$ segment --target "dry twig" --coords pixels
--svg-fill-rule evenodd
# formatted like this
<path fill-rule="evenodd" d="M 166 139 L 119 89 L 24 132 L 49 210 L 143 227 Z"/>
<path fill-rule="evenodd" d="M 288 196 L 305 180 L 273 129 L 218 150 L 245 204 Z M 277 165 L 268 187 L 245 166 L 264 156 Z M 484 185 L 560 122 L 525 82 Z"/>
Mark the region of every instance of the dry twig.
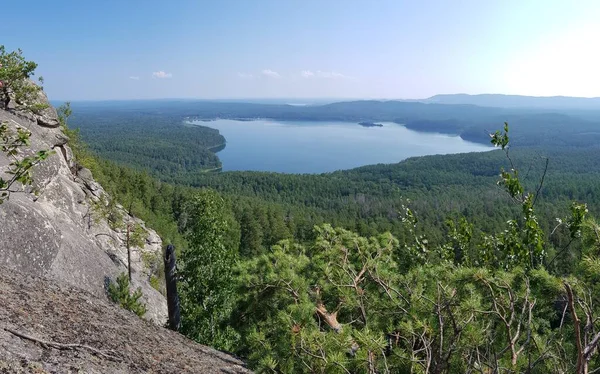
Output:
<path fill-rule="evenodd" d="M 18 337 L 38 343 L 45 348 L 51 347 L 56 349 L 63 350 L 78 350 L 82 349 L 87 350 L 91 352 L 96 355 L 101 356 L 112 361 L 121 362 L 122 360 L 117 357 L 90 346 L 82 344 L 65 344 L 51 341 L 47 341 L 33 337 L 31 336 L 5 327 L 4 330 Z"/>

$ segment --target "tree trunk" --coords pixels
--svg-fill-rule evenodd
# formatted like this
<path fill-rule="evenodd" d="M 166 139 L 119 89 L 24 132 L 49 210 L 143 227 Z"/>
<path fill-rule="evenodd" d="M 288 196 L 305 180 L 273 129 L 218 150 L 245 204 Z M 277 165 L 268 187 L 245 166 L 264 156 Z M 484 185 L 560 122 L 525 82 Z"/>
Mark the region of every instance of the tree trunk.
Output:
<path fill-rule="evenodd" d="M 128 275 L 130 283 L 132 282 L 132 276 L 131 261 L 131 257 L 130 238 L 130 231 L 131 227 L 130 224 L 127 224 L 126 244 L 128 255 Z"/>
<path fill-rule="evenodd" d="M 4 100 L 3 105 L 4 103 L 4 109 L 7 110 L 8 110 L 11 98 L 10 100 L 10 98 L 8 89 L 7 84 L 3 82 L 2 91 L 3 89 Z"/>
<path fill-rule="evenodd" d="M 168 245 L 165 251 L 164 262 L 167 297 L 169 320 L 169 328 L 175 331 L 179 330 L 181 322 L 180 313 L 180 304 L 178 296 L 176 280 L 176 259 L 173 245 Z"/>
<path fill-rule="evenodd" d="M 571 286 L 565 282 L 564 285 L 567 293 L 567 297 L 568 303 L 573 321 L 575 333 L 575 337 L 577 350 L 577 361 L 576 374 L 582 374 L 587 371 L 585 358 L 584 357 L 584 352 L 582 344 L 580 321 L 575 309 L 573 292 Z"/>

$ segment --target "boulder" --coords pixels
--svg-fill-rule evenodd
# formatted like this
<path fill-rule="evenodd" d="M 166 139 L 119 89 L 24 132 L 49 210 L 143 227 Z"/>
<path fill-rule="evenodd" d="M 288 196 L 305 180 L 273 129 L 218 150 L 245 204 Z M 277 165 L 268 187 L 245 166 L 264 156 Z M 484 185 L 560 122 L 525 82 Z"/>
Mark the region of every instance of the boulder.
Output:
<path fill-rule="evenodd" d="M 50 104 L 46 94 L 41 88 L 37 93 L 37 97 L 35 100 L 36 103 L 45 104 L 48 106 L 47 107 L 34 114 L 35 119 L 38 125 L 44 127 L 55 128 L 60 126 L 60 123 L 58 119 L 58 114 L 55 108 Z M 30 82 L 32 84 L 36 83 Z"/>

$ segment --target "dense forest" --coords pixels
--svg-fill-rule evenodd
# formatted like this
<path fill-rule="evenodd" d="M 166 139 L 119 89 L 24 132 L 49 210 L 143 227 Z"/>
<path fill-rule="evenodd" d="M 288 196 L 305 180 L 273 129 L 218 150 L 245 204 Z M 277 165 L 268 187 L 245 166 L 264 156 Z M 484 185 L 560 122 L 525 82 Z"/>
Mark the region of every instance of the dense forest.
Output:
<path fill-rule="evenodd" d="M 180 174 L 199 173 L 208 170 L 220 168 L 220 161 L 214 152 L 225 145 L 225 138 L 216 130 L 200 126 L 184 126 L 180 117 L 125 110 L 97 110 L 93 105 L 90 109 L 82 104 L 75 109 L 71 119 L 77 127 L 83 129 L 82 136 L 89 147 L 103 157 L 124 164 L 153 171 L 158 175 L 174 178 Z"/>
<path fill-rule="evenodd" d="M 600 229 L 591 216 L 599 214 L 600 162 L 593 134 L 584 135 L 595 123 L 562 114 L 514 113 L 505 117 L 539 120 L 530 125 L 510 127 L 510 145 L 507 127 L 490 138 L 499 149 L 494 152 L 411 158 L 397 164 L 369 166 L 319 175 L 300 175 L 254 172 L 206 173 L 182 169 L 176 173 L 163 173 L 152 164 L 144 165 L 134 158 L 111 158 L 104 148 L 75 142 L 78 157 L 116 199 L 158 231 L 165 241 L 175 243 L 181 259 L 182 333 L 197 341 L 241 355 L 256 372 L 359 373 L 495 373 L 585 373 L 600 367 L 597 348 L 600 339 L 596 291 L 600 264 L 598 254 Z M 97 126 L 74 107 L 73 126 L 81 125 L 81 138 L 91 140 Z M 174 119 L 204 115 L 183 111 L 181 117 L 148 107 L 149 116 Z M 144 117 L 134 112 L 115 115 L 123 125 L 126 118 L 139 116 L 139 127 L 144 127 Z M 135 136 L 128 138 L 115 126 L 113 136 L 119 133 L 125 142 L 135 142 Z M 163 123 L 166 128 L 185 128 L 181 122 Z M 439 119 L 440 125 L 449 126 L 459 123 L 452 119 Z M 190 102 L 172 104 L 188 108 Z"/>
<path fill-rule="evenodd" d="M 247 252 L 258 252 L 260 248 L 267 248 L 283 238 L 314 239 L 313 226 L 326 222 L 368 236 L 387 231 L 400 236 L 404 229 L 398 214 L 403 205 L 409 204 L 427 228 L 430 241 L 439 241 L 448 230 L 447 221 L 461 216 L 478 223 L 475 232 L 494 232 L 518 211 L 518 206 L 511 204 L 495 183 L 500 169 L 510 166 L 501 152 L 493 152 L 412 158 L 396 164 L 367 166 L 355 169 L 318 175 L 302 175 L 256 172 L 207 173 L 188 168 L 176 153 L 163 152 L 164 162 L 174 167 L 167 170 L 152 158 L 144 156 L 161 151 L 154 145 L 166 139 L 161 134 L 171 130 L 172 148 L 187 141 L 185 130 L 196 131 L 175 121 L 174 111 L 182 107 L 188 115 L 196 104 L 202 107 L 261 107 L 261 104 L 185 102 L 157 102 L 159 107 L 153 108 L 146 102 L 135 103 L 121 108 L 110 103 L 96 104 L 79 109 L 74 105 L 73 126 L 81 126 L 81 134 L 92 150 L 104 158 L 145 171 L 165 182 L 188 187 L 208 187 L 219 192 L 231 203 L 236 220 L 246 226 L 243 246 Z M 555 115 L 529 114 L 541 118 L 550 117 L 544 126 L 537 125 L 538 134 L 531 136 L 534 141 L 527 140 L 525 130 L 515 130 L 513 158 L 518 167 L 524 170 L 523 183 L 530 188 L 539 182 L 548 159 L 547 174 L 538 205 L 540 221 L 544 228 L 549 228 L 573 200 L 588 202 L 593 213 L 598 211 L 598 176 L 600 172 L 600 158 L 595 144 L 589 145 L 578 139 L 594 142 L 592 137 L 578 135 L 586 121 L 560 114 Z M 117 157 L 109 151 L 113 144 L 128 144 L 139 149 L 140 153 L 122 153 Z M 145 122 L 146 115 L 155 118 L 144 132 L 139 131 Z M 133 122 L 132 130 L 122 133 L 121 123 Z M 193 152 L 180 148 L 188 157 L 201 157 L 201 152 Z M 285 230 L 273 228 L 275 222 L 284 222 Z M 559 121 L 565 118 L 580 125 L 574 126 Z M 100 116 L 111 119 L 106 122 L 94 122 Z M 499 112 L 497 108 L 484 108 L 478 110 Z M 146 163 L 139 162 L 137 157 L 146 157 Z M 536 127 L 530 124 L 527 131 L 533 132 Z M 456 113 L 458 108 L 449 108 L 447 112 Z M 441 122 L 450 125 L 457 121 L 447 120 Z M 202 136 L 204 129 L 200 128 L 198 136 Z M 247 235 L 255 239 L 246 241 Z"/>
<path fill-rule="evenodd" d="M 600 371 L 600 224 L 593 218 L 600 213 L 600 112 L 593 110 L 552 110 L 536 108 L 499 108 L 392 101 L 355 101 L 303 107 L 277 105 L 180 100 L 67 104 L 58 109 L 59 119 L 77 161 L 74 173 L 88 167 L 110 196 L 99 209 L 109 217 L 118 203 L 159 233 L 165 244 L 174 244 L 178 255 L 177 276 L 182 321 L 179 331 L 191 339 L 240 356 L 258 373 L 528 373 L 591 373 Z M 411 158 L 395 164 L 366 166 L 355 169 L 315 175 L 244 172 L 221 173 L 216 150 L 227 142 L 214 128 L 187 125 L 186 120 L 214 118 L 373 122 L 392 121 L 416 130 L 442 132 L 481 142 L 490 142 L 498 149 L 492 152 Z M 13 97 L 17 109 L 33 115 L 48 107 L 34 105 L 41 88 L 28 81 L 38 65 L 23 58 L 20 50 L 8 53 L 0 45 L 0 97 L 8 111 Z M 2 152 L 15 160 L 7 165 L 8 180 L 0 180 L 1 202 L 10 197 L 12 183 L 31 184 L 35 165 L 44 162 L 49 152 L 27 155 L 30 133 L 20 128 L 13 133 L 2 123 Z M 154 264 L 151 283 L 161 289 L 161 264 Z"/>
<path fill-rule="evenodd" d="M 396 122 L 418 131 L 431 131 L 459 135 L 467 140 L 484 143 L 489 143 L 488 134 L 505 121 L 511 123 L 513 144 L 521 146 L 569 146 L 573 147 L 592 146 L 598 144 L 600 139 L 596 124 L 600 118 L 600 112 L 592 110 L 568 110 L 562 111 L 546 109 L 480 107 L 472 105 L 452 105 L 394 101 L 358 101 L 309 106 L 182 100 L 160 100 L 152 101 L 98 102 L 73 102 L 73 126 L 82 128 L 85 140 L 97 151 L 103 153 L 107 144 L 94 144 L 111 136 L 108 130 L 115 127 L 123 128 L 123 124 L 131 122 L 133 129 L 139 129 L 140 123 L 146 123 L 145 129 L 149 131 L 166 127 L 175 132 L 169 139 L 184 141 L 184 136 L 188 134 L 174 125 L 183 123 L 185 119 L 197 119 L 208 120 L 217 118 L 234 119 L 246 119 L 267 118 L 277 120 L 372 122 Z M 216 141 L 210 134 L 205 134 L 205 142 L 198 145 L 208 148 L 223 144 L 222 139 Z M 123 141 L 135 142 L 140 134 L 134 132 Z M 137 160 L 121 160 L 137 165 Z"/>

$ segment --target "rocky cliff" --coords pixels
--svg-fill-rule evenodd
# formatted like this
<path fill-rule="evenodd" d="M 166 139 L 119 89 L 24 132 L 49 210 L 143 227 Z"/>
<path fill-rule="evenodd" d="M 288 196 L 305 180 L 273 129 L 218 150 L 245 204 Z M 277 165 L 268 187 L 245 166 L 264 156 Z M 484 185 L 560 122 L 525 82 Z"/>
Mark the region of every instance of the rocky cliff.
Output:
<path fill-rule="evenodd" d="M 50 107 L 35 115 L 12 108 L 0 111 L 0 124 L 6 124 L 11 131 L 21 128 L 31 131 L 30 142 L 16 158 L 30 156 L 41 150 L 53 150 L 52 154 L 33 169 L 33 186 L 13 185 L 9 199 L 0 204 L 0 334 L 0 373 L 39 373 L 72 372 L 99 373 L 247 373 L 242 362 L 228 355 L 195 343 L 179 334 L 161 327 L 167 320 L 167 308 L 164 296 L 150 285 L 148 264 L 162 261 L 162 244 L 158 235 L 141 221 L 128 215 L 123 207 L 110 203 L 110 198 L 88 170 L 77 165 L 54 108 Z M 106 283 L 127 271 L 128 256 L 126 245 L 128 226 L 135 228 L 136 240 L 131 240 L 137 247 L 132 248 L 133 287 L 141 287 L 147 310 L 145 320 L 109 301 L 106 294 Z M 11 177 L 6 173 L 13 159 L 0 151 L 0 177 L 6 180 Z M 48 104 L 45 94 L 40 92 L 37 101 Z"/>
<path fill-rule="evenodd" d="M 6 111 L 0 109 L 0 123 L 8 123 L 9 129 L 24 128 L 31 132 L 31 144 L 24 151 L 32 154 L 40 150 L 54 150 L 53 154 L 34 168 L 34 185 L 24 189 L 17 186 L 18 191 L 11 194 L 9 200 L 0 205 L 0 265 L 26 273 L 50 278 L 85 290 L 101 298 L 105 298 L 105 283 L 127 269 L 126 228 L 128 224 L 143 229 L 141 244 L 132 250 L 133 287 L 141 287 L 148 310 L 146 317 L 161 326 L 167 319 L 166 302 L 162 294 L 150 286 L 144 259 L 161 257 L 162 244 L 159 236 L 140 221 L 130 216 L 119 206 L 113 207 L 113 219 L 106 214 L 106 204 L 110 200 L 100 185 L 95 182 L 89 170 L 77 166 L 65 135 L 59 124 L 56 110 L 50 106 L 37 116 L 16 110 Z M 0 173 L 6 170 L 10 160 L 4 153 L 0 151 Z M 40 92 L 38 100 L 43 103 L 49 103 L 44 93 Z"/>
<path fill-rule="evenodd" d="M 195 343 L 175 332 L 156 326 L 117 306 L 80 289 L 63 285 L 55 281 L 32 276 L 0 267 L 0 373 L 35 373 L 39 374 L 62 373 L 249 373 L 241 361 L 221 352 Z"/>

